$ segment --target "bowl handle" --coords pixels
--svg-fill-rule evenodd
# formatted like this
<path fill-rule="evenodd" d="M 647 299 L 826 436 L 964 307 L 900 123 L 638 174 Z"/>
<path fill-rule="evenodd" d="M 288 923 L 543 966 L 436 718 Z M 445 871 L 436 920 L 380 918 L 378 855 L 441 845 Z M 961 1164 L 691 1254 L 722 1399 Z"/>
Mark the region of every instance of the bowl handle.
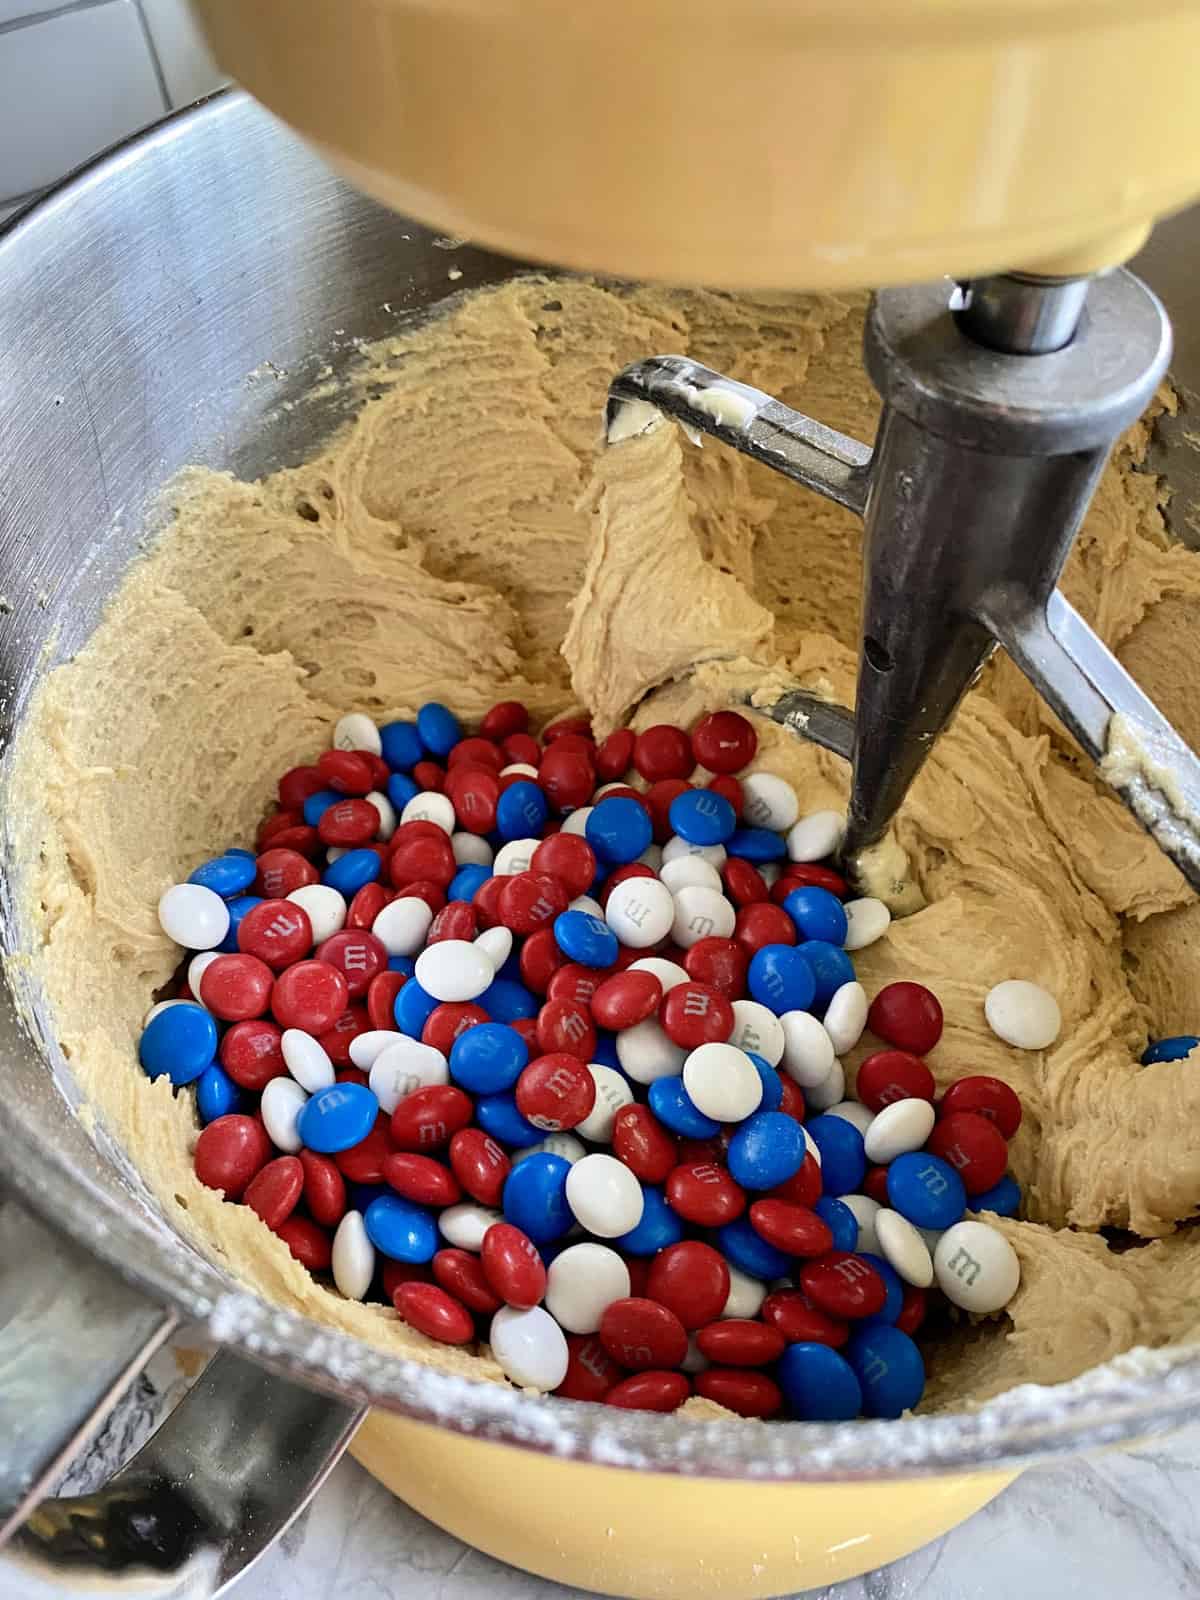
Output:
<path fill-rule="evenodd" d="M 176 1313 L 152 1302 L 72 1243 L 46 1229 L 11 1201 L 0 1198 L 0 1540 L 23 1593 L 61 1600 L 77 1588 L 90 1596 L 134 1594 L 141 1600 L 207 1600 L 253 1562 L 300 1511 L 336 1463 L 365 1413 L 365 1408 L 301 1386 L 227 1350 L 220 1352 L 135 1457 L 95 1494 L 42 1500 L 46 1486 L 101 1424 L 114 1404 L 177 1324 Z"/>

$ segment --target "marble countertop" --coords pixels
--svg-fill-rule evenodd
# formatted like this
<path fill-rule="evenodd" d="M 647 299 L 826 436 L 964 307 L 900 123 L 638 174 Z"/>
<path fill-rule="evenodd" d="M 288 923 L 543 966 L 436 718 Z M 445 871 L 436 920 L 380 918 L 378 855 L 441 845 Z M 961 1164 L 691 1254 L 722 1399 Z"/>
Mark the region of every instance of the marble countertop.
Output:
<path fill-rule="evenodd" d="M 1200 1600 L 1200 1430 L 1191 1430 L 1131 1452 L 1114 1452 L 1032 1469 L 977 1515 L 942 1539 L 885 1569 L 807 1594 L 823 1600 L 1067 1600 L 1071 1597 Z M 450 1536 L 398 1501 L 348 1457 L 340 1463 L 308 1509 L 252 1570 L 226 1590 L 227 1600 L 331 1600 L 517 1600 L 569 1600 L 584 1593 L 509 1568 Z M 61 1487 L 69 1493 L 89 1490 L 131 1454 L 186 1385 L 176 1361 L 164 1350 L 140 1376 L 84 1459 L 69 1471 Z M 12 1587 L 0 1556 L 0 1592 L 6 1600 L 22 1600 Z"/>
<path fill-rule="evenodd" d="M 1189 1431 L 1130 1454 L 1118 1453 L 1032 1470 L 962 1526 L 923 1550 L 859 1579 L 806 1593 L 813 1600 L 1065 1600 L 1073 1597 L 1191 1600 L 1200 1595 L 1200 1432 Z M 585 1593 L 518 1572 L 464 1545 L 403 1505 L 349 1459 L 342 1462 L 306 1512 L 254 1569 L 227 1591 L 229 1600 L 267 1600 L 283 1593 L 296 1600 L 443 1600 L 569 1600 Z"/>

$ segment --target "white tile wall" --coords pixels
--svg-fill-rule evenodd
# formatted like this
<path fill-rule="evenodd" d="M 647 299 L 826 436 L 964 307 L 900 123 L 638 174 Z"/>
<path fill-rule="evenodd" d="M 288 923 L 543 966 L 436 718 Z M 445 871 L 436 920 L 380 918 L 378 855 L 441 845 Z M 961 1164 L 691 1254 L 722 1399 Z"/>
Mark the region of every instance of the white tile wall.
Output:
<path fill-rule="evenodd" d="M 41 13 L 64 10 L 64 0 L 0 0 L 0 26 Z"/>
<path fill-rule="evenodd" d="M 224 81 L 224 76 L 209 53 L 205 42 L 185 0 L 140 0 L 171 103 L 175 106 L 185 105 L 211 92 Z"/>
<path fill-rule="evenodd" d="M 16 200 L 43 188 L 92 155 L 175 107 L 186 104 L 218 87 L 223 78 L 206 49 L 184 0 L 0 0 L 0 221 Z"/>

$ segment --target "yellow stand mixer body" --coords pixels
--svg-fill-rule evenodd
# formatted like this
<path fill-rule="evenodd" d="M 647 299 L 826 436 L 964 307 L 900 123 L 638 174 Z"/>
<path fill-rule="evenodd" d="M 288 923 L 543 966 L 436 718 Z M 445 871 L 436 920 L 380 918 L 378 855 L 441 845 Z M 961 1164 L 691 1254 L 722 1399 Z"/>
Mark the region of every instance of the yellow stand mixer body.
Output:
<path fill-rule="evenodd" d="M 1180 0 L 804 0 L 608 0 L 603 4 L 523 0 L 197 0 L 219 62 L 362 188 L 404 213 L 514 255 L 579 269 L 735 288 L 829 289 L 899 283 L 1021 267 L 1071 275 L 1128 258 L 1154 218 L 1182 205 L 1200 189 L 1200 97 L 1195 94 L 1200 8 Z"/>
<path fill-rule="evenodd" d="M 357 185 L 403 213 L 518 257 L 586 270 L 738 289 L 841 289 L 1023 268 L 1054 276 L 1085 274 L 1126 260 L 1157 218 L 1200 192 L 1200 6 L 1170 0 L 820 0 L 342 0 L 195 0 L 220 63 Z M 1012 1481 L 1004 1472 L 868 1483 L 773 1484 L 663 1476 L 577 1463 L 475 1441 L 376 1410 L 359 1433 L 355 1453 L 402 1498 L 463 1538 L 514 1564 L 587 1589 L 643 1596 L 770 1596 L 851 1577 L 908 1552 L 961 1521 Z"/>

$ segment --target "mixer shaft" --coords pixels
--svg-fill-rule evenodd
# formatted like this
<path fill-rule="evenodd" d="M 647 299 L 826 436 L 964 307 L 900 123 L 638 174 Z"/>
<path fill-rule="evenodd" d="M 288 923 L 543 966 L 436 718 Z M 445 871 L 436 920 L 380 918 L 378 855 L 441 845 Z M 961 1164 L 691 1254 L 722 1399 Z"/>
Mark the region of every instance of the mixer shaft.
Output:
<path fill-rule="evenodd" d="M 985 279 L 967 298 L 949 282 L 879 292 L 872 301 L 864 338 L 865 365 L 885 404 L 873 451 L 765 395 L 680 357 L 655 357 L 625 369 L 610 386 L 609 442 L 649 425 L 650 413 L 628 407 L 639 402 L 712 436 L 865 517 L 863 611 L 855 714 L 791 694 L 769 714 L 853 760 L 844 856 L 849 867 L 884 835 L 930 750 L 996 644 L 1002 644 L 1164 851 L 1200 887 L 1200 762 L 1056 588 L 1058 579 L 1114 441 L 1147 406 L 1170 358 L 1170 329 L 1163 307 L 1138 280 L 1125 270 L 1095 281 L 1087 301 L 1079 280 Z"/>

